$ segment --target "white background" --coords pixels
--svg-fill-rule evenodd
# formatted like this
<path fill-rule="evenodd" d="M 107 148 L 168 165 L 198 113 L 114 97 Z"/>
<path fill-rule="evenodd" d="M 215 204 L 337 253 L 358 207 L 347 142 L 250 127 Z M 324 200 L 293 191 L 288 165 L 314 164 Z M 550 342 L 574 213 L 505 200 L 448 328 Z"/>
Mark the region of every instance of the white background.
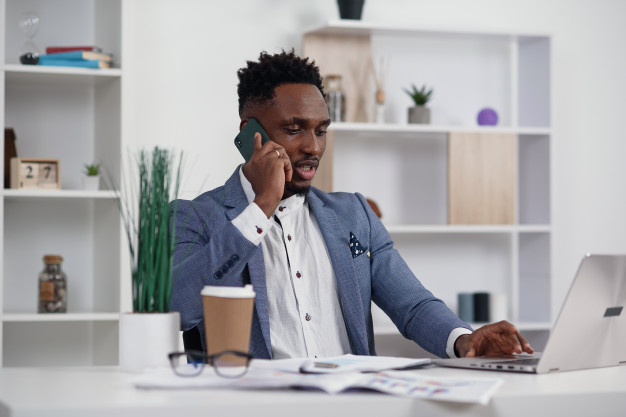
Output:
<path fill-rule="evenodd" d="M 505 32 L 535 32 L 552 35 L 552 76 L 553 176 L 553 260 L 555 273 L 552 306 L 557 310 L 584 252 L 626 253 L 626 196 L 624 182 L 626 176 L 624 123 L 626 112 L 626 49 L 622 46 L 626 35 L 626 0 L 366 0 L 362 20 L 389 25 L 466 30 L 491 30 Z M 125 91 L 123 130 L 132 145 L 176 145 L 189 156 L 185 168 L 184 196 L 189 197 L 223 184 L 241 159 L 231 142 L 238 129 L 236 86 L 236 70 L 257 57 L 261 50 L 273 52 L 294 47 L 299 53 L 303 31 L 338 16 L 335 0 L 247 0 L 225 1 L 187 0 L 137 0 L 132 7 L 133 11 L 124 23 L 124 53 L 134 58 L 123 64 Z"/>

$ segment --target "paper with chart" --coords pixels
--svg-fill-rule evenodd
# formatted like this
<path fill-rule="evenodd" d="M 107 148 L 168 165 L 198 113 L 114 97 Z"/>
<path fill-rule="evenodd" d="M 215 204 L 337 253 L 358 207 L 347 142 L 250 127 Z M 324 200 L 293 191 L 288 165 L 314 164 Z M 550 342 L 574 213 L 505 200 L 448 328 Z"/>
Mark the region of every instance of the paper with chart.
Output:
<path fill-rule="evenodd" d="M 302 366 L 303 360 L 287 362 L 262 360 L 254 360 L 246 375 L 238 379 L 229 379 L 220 377 L 214 373 L 212 368 L 207 366 L 198 377 L 177 377 L 170 368 L 155 369 L 147 371 L 133 380 L 133 385 L 138 388 L 147 389 L 216 389 L 302 388 L 320 390 L 332 394 L 357 390 L 372 390 L 398 396 L 446 401 L 487 404 L 493 394 L 503 382 L 499 378 L 462 378 L 444 377 L 428 375 L 428 370 L 412 371 L 385 371 L 372 373 L 346 372 L 308 374 L 294 371 Z M 347 362 L 338 366 L 348 366 Z"/>

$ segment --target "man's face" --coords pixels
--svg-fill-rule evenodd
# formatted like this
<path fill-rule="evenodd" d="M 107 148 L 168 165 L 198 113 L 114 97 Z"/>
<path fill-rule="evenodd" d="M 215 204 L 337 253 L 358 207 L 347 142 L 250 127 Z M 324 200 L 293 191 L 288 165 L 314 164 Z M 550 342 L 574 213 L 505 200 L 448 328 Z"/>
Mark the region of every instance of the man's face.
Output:
<path fill-rule="evenodd" d="M 326 143 L 326 131 L 330 123 L 329 113 L 324 99 L 318 88 L 311 84 L 284 84 L 275 88 L 275 98 L 265 106 L 261 108 L 256 116 L 272 140 L 284 147 L 291 162 L 293 170 L 292 180 L 286 183 L 283 198 L 308 191 L 325 149 Z"/>

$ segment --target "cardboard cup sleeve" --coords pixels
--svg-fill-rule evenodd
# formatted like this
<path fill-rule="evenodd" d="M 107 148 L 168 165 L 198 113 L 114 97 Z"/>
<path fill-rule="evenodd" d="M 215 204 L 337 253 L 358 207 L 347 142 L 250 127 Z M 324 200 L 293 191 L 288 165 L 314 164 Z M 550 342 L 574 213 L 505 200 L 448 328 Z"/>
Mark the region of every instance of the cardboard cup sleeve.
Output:
<path fill-rule="evenodd" d="M 232 350 L 244 352 L 248 352 L 255 295 L 251 285 L 243 287 L 227 287 L 205 286 L 202 291 L 207 353 L 210 355 L 227 350 Z"/>

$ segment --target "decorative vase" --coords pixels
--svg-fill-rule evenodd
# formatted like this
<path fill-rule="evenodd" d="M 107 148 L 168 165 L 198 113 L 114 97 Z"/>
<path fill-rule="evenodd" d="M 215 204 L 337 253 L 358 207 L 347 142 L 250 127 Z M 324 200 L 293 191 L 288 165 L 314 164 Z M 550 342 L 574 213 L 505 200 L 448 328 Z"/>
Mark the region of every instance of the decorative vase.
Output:
<path fill-rule="evenodd" d="M 324 77 L 325 87 L 324 85 L 325 95 L 325 100 L 328 108 L 331 121 L 345 121 L 345 96 L 342 89 L 341 84 L 342 79 L 341 75 L 332 74 Z"/>
<path fill-rule="evenodd" d="M 490 108 L 484 108 L 478 113 L 477 117 L 477 121 L 478 125 L 493 126 L 497 125 L 498 121 L 498 115 L 496 111 Z"/>
<path fill-rule="evenodd" d="M 119 358 L 120 370 L 127 372 L 141 372 L 148 368 L 169 366 L 168 354 L 179 350 L 180 313 L 176 312 L 166 313 L 121 313 L 119 324 Z"/>
<path fill-rule="evenodd" d="M 99 188 L 100 180 L 100 176 L 99 175 L 95 176 L 91 176 L 83 175 L 83 189 L 86 190 L 98 190 Z"/>
<path fill-rule="evenodd" d="M 360 20 L 364 4 L 364 0 L 337 0 L 338 5 L 339 9 L 340 18 L 345 19 Z"/>
<path fill-rule="evenodd" d="M 375 111 L 375 122 L 381 124 L 386 123 L 385 110 L 385 92 L 381 89 L 376 90 L 375 99 L 376 104 Z"/>
<path fill-rule="evenodd" d="M 430 108 L 423 106 L 413 106 L 408 109 L 408 122 L 411 124 L 430 124 Z"/>

